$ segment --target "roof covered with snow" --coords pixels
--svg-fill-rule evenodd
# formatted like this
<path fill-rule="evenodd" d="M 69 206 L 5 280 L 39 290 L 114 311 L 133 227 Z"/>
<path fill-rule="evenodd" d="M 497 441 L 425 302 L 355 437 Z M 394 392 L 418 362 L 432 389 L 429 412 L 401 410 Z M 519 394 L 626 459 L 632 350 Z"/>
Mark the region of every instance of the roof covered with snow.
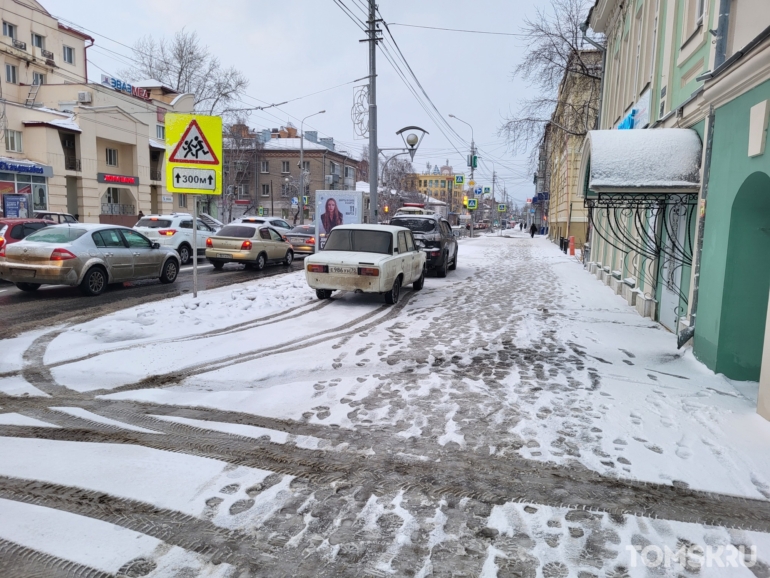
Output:
<path fill-rule="evenodd" d="M 302 138 L 274 138 L 264 143 L 264 150 L 300 150 Z M 315 150 L 326 151 L 331 151 L 328 147 L 305 139 L 303 147 L 305 151 Z"/>
<path fill-rule="evenodd" d="M 72 115 L 64 119 L 42 120 L 26 120 L 22 122 L 26 126 L 47 126 L 71 131 L 79 133 L 82 131 Z"/>
<path fill-rule="evenodd" d="M 667 129 L 617 130 L 600 130 L 590 131 L 585 145 L 590 153 L 589 189 L 598 193 L 607 192 L 697 191 L 700 185 L 700 167 L 702 144 L 698 133 L 691 129 L 672 128 Z"/>

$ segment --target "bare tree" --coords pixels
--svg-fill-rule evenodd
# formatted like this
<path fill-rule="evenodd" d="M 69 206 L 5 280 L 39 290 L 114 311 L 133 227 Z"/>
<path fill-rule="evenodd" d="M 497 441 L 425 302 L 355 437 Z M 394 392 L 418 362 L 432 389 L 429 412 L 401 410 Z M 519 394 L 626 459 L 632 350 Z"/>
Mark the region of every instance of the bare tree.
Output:
<path fill-rule="evenodd" d="M 222 206 L 221 216 L 228 216 L 228 221 L 233 219 L 232 211 L 235 201 L 248 201 L 244 214 L 254 211 L 257 207 L 256 198 L 256 190 L 252 190 L 257 170 L 258 157 L 263 147 L 256 133 L 251 130 L 245 122 L 245 117 L 239 117 L 224 126 L 223 151 L 223 177 L 224 193 L 221 198 Z"/>
<path fill-rule="evenodd" d="M 357 181 L 369 182 L 369 149 L 368 145 L 363 147 L 361 159 L 358 165 L 356 177 Z"/>
<path fill-rule="evenodd" d="M 583 47 L 581 24 L 585 22 L 592 0 L 551 0 L 550 10 L 538 10 L 534 19 L 525 19 L 522 32 L 526 37 L 527 50 L 521 62 L 515 69 L 513 75 L 531 82 L 540 92 L 537 96 L 522 102 L 517 113 L 509 116 L 499 130 L 514 151 L 520 152 L 530 150 L 533 162 L 537 157 L 540 146 L 543 138 L 545 125 L 550 122 L 554 128 L 575 136 L 585 135 L 591 127 L 589 120 L 596 117 L 600 100 L 601 58 L 597 58 L 600 52 Z M 586 93 L 584 102 L 575 103 L 560 98 L 567 82 L 571 83 L 570 93 Z M 561 110 L 558 118 L 552 118 L 552 111 Z"/>
<path fill-rule="evenodd" d="M 195 111 L 206 114 L 221 114 L 234 104 L 244 93 L 250 82 L 240 71 L 233 67 L 225 68 L 206 46 L 202 45 L 196 32 L 188 32 L 182 28 L 170 39 L 166 38 L 156 39 L 151 36 L 142 37 L 133 45 L 135 66 L 119 73 L 132 81 L 151 79 L 157 80 L 181 93 L 192 93 L 195 97 Z"/>

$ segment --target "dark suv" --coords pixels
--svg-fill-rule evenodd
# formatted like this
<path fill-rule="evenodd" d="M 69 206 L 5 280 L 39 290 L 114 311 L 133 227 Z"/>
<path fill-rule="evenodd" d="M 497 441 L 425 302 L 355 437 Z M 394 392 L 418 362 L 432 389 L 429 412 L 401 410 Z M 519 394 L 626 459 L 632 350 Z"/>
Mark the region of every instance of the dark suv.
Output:
<path fill-rule="evenodd" d="M 447 271 L 456 269 L 458 248 L 457 241 L 449 223 L 438 215 L 399 215 L 390 220 L 390 225 L 406 227 L 412 231 L 417 244 L 426 254 L 426 269 L 435 270 L 438 277 L 446 277 Z"/>

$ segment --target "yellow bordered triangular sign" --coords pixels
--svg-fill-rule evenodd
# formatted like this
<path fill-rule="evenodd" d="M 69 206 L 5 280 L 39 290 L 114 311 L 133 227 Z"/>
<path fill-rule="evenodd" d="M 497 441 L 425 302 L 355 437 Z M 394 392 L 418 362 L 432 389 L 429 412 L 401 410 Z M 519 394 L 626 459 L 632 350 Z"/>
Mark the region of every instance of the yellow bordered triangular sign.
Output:
<path fill-rule="evenodd" d="M 212 116 L 168 113 L 166 117 L 166 185 L 168 192 L 173 193 L 222 195 L 222 117 Z"/>

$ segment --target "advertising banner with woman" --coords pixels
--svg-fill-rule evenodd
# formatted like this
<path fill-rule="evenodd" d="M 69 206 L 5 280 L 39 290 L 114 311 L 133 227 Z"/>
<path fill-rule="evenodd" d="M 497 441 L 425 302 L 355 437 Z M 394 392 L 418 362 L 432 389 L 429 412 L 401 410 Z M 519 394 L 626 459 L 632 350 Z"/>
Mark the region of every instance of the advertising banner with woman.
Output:
<path fill-rule="evenodd" d="M 327 235 L 334 227 L 345 224 L 362 224 L 362 205 L 363 193 L 354 191 L 316 191 L 315 195 L 316 201 L 316 246 L 322 250 L 325 245 Z"/>

